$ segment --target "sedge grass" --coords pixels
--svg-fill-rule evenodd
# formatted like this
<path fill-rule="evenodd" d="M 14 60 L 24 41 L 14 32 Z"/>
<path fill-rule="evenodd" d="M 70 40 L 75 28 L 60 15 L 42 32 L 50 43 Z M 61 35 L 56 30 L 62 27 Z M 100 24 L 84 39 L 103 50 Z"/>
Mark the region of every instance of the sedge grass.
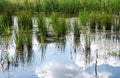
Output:
<path fill-rule="evenodd" d="M 45 15 L 42 13 L 40 14 L 38 14 L 38 27 L 40 34 L 40 41 L 43 42 L 46 40 L 47 34 L 47 28 L 45 19 Z"/>
<path fill-rule="evenodd" d="M 57 13 L 52 13 L 51 16 L 51 22 L 52 20 L 51 24 L 52 22 L 52 27 L 58 38 L 59 37 L 65 37 L 65 36 L 67 33 L 67 25 L 64 17 L 59 17 Z"/>

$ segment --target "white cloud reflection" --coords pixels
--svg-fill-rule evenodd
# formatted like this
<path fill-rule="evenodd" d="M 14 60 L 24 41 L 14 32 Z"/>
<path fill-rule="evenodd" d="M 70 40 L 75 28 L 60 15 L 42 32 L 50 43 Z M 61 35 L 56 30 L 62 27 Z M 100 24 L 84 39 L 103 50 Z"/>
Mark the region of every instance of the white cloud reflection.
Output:
<path fill-rule="evenodd" d="M 44 67 L 40 68 L 38 68 L 40 67 L 36 68 L 35 73 L 37 74 L 38 78 L 96 78 L 96 74 L 95 76 L 94 72 L 91 74 L 87 72 L 80 72 L 80 68 L 76 66 L 73 65 L 61 64 L 49 62 L 50 63 L 48 63 L 42 66 Z M 104 72 L 99 72 L 97 73 L 99 77 L 100 78 L 108 78 L 112 75 L 110 74 L 112 73 L 108 72 L 102 71 Z"/>
<path fill-rule="evenodd" d="M 74 59 L 75 63 L 78 67 L 81 67 L 85 69 L 86 68 L 90 67 L 95 64 L 96 60 L 95 54 L 94 52 L 94 56 L 90 56 L 90 58 L 86 58 L 84 54 L 83 55 L 79 54 L 78 53 Z M 120 66 L 120 62 L 117 61 L 120 61 L 120 59 L 117 57 L 112 56 L 106 57 L 103 56 L 105 55 L 98 55 L 99 57 L 97 59 L 97 65 L 101 65 L 106 64 L 114 67 L 119 66 Z M 89 62 L 86 62 L 87 59 Z"/>

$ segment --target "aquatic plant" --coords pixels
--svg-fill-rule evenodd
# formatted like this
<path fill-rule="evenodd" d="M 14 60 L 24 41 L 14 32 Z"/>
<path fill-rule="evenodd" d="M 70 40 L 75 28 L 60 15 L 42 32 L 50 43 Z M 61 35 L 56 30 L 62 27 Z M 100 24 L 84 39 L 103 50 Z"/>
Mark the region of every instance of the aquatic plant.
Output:
<path fill-rule="evenodd" d="M 17 6 L 19 10 L 23 10 L 31 12 L 43 12 L 47 14 L 50 14 L 52 12 L 56 12 L 70 14 L 78 14 L 78 13 L 83 11 L 84 10 L 88 11 L 89 12 L 93 11 L 95 12 L 99 11 L 101 14 L 101 12 L 105 12 L 109 13 L 107 12 L 112 11 L 112 13 L 116 13 L 115 14 L 119 12 L 120 11 L 119 7 L 120 9 L 119 3 L 120 5 L 120 1 L 118 0 L 98 0 L 100 1 L 92 0 L 74 0 L 76 1 L 70 0 L 21 0 L 23 1 L 15 0 L 1 0 L 0 3 L 1 9 L 0 9 L 2 12 L 5 8 L 6 10 L 6 6 L 16 5 Z M 12 9 L 16 8 L 17 7 L 13 7 Z"/>
<path fill-rule="evenodd" d="M 20 28 L 18 34 L 16 34 L 16 47 L 21 50 L 23 50 L 24 46 L 24 39 L 25 41 L 24 37 L 24 33 L 25 35 L 24 30 L 23 28 Z"/>
<path fill-rule="evenodd" d="M 40 41 L 43 42 L 46 40 L 47 34 L 47 28 L 45 19 L 45 15 L 41 13 L 42 14 L 38 14 L 37 18 L 38 16 L 38 27 L 40 34 Z"/>
<path fill-rule="evenodd" d="M 84 12 L 80 13 L 79 12 L 79 17 L 81 24 L 86 25 L 86 24 L 89 20 L 90 18 L 89 17 L 89 13 L 88 12 L 84 10 Z"/>
<path fill-rule="evenodd" d="M 12 15 L 11 11 L 7 10 L 6 11 L 2 16 L 1 14 L 0 21 L 0 33 L 4 34 L 8 34 L 6 35 L 10 34 L 10 30 L 12 26 Z"/>
<path fill-rule="evenodd" d="M 25 30 L 32 30 L 32 17 L 31 12 L 22 11 L 17 14 L 18 15 L 18 19 L 20 19 L 18 21 L 20 29 L 21 27 Z"/>
<path fill-rule="evenodd" d="M 103 12 L 101 13 L 98 12 L 94 13 L 96 12 L 91 12 L 90 15 L 90 24 L 91 28 L 95 29 L 96 24 L 98 24 L 98 29 L 102 29 L 102 26 L 105 26 L 107 30 L 110 30 L 111 28 L 112 23 L 113 25 L 113 20 L 114 18 L 112 14 Z"/>
<path fill-rule="evenodd" d="M 59 37 L 65 37 L 65 36 L 67 33 L 67 25 L 64 17 L 57 17 L 59 16 L 55 13 L 52 13 L 50 18 L 51 18 L 52 27 L 54 31 L 58 38 Z"/>

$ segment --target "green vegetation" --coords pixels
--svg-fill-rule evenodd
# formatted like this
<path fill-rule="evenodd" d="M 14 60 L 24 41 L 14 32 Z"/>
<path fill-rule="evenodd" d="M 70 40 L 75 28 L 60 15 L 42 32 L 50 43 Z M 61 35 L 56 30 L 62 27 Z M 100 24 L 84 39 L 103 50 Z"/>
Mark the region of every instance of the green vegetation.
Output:
<path fill-rule="evenodd" d="M 67 33 L 67 25 L 64 17 L 59 17 L 57 13 L 52 13 L 51 15 L 51 19 L 52 27 L 54 31 L 58 38 L 59 37 L 65 37 L 65 36 Z"/>
<path fill-rule="evenodd" d="M 0 33 L 4 35 L 9 35 L 11 31 L 12 23 L 12 16 L 16 15 L 17 17 L 18 15 L 19 33 L 23 36 L 17 41 L 18 45 L 23 45 L 21 41 L 22 40 L 24 40 L 25 36 L 27 37 L 26 41 L 28 41 L 28 45 L 31 44 L 31 39 L 29 38 L 33 38 L 31 36 L 26 34 L 27 33 L 32 31 L 32 17 L 35 16 L 36 16 L 38 23 L 38 27 L 40 35 L 39 40 L 41 41 L 39 42 L 44 42 L 46 39 L 48 35 L 48 33 L 45 19 L 46 17 L 50 17 L 52 27 L 54 32 L 53 32 L 57 38 L 64 38 L 68 31 L 68 28 L 70 28 L 66 23 L 66 17 L 71 17 L 75 16 L 75 17 L 79 18 L 81 26 L 80 28 L 80 25 L 79 25 L 77 20 L 75 20 L 74 27 L 74 36 L 76 37 L 80 37 L 80 35 L 81 27 L 86 27 L 86 24 L 89 23 L 91 28 L 94 30 L 95 30 L 96 25 L 98 25 L 98 29 L 102 29 L 103 27 L 107 30 L 110 30 L 112 25 L 114 26 L 113 28 L 118 30 L 119 32 L 120 30 L 120 22 L 116 22 L 113 20 L 118 19 L 116 20 L 120 21 L 120 7 L 119 5 L 120 1 L 118 0 L 98 0 L 100 1 L 92 0 L 52 0 L 34 0 L 36 1 L 30 0 L 25 0 L 21 1 L 15 0 L 1 0 L 0 3 L 0 14 L 1 12 L 0 21 Z M 31 47 L 30 45 L 29 47 Z M 23 32 L 25 33 L 22 33 Z"/>
<path fill-rule="evenodd" d="M 18 19 L 19 27 L 24 29 L 25 30 L 32 30 L 32 16 L 30 12 L 28 12 L 22 11 L 18 13 L 18 17 L 19 21 Z"/>
<path fill-rule="evenodd" d="M 16 45 L 18 49 L 23 50 L 24 46 L 24 29 L 22 28 L 20 28 L 18 34 L 16 34 Z"/>
<path fill-rule="evenodd" d="M 102 29 L 103 27 L 104 25 L 106 29 L 109 30 L 111 29 L 111 25 L 115 22 L 113 21 L 115 18 L 112 14 L 103 12 L 101 13 L 97 12 L 95 13 L 91 12 L 89 16 L 90 16 L 90 22 L 91 28 L 94 28 L 94 30 L 97 23 L 98 25 L 98 29 Z"/>
<path fill-rule="evenodd" d="M 17 49 L 23 50 L 24 49 L 24 45 L 26 45 L 29 51 L 30 50 L 32 49 L 32 31 L 28 30 L 29 31 L 24 31 L 24 29 L 22 28 L 20 28 L 18 34 L 16 34 L 16 43 Z"/>
<path fill-rule="evenodd" d="M 12 15 L 11 11 L 7 10 L 6 11 L 5 13 L 1 15 L 0 20 L 0 33 L 5 35 L 9 35 L 10 34 L 10 30 L 12 26 Z"/>
<path fill-rule="evenodd" d="M 79 13 L 79 17 L 80 21 L 83 25 L 87 25 L 85 24 L 88 23 L 89 19 L 90 19 L 89 14 L 87 11 L 83 11 L 85 12 Z"/>
<path fill-rule="evenodd" d="M 43 12 L 47 14 L 49 14 L 53 12 L 63 13 L 68 14 L 79 14 L 79 12 L 81 12 L 85 10 L 89 12 L 93 11 L 96 12 L 97 12 L 97 11 L 101 13 L 102 12 L 111 12 L 115 14 L 119 13 L 120 9 L 119 3 L 120 5 L 120 0 L 21 0 L 23 1 L 15 0 L 1 0 L 0 3 L 0 8 L 1 6 L 0 10 L 1 10 L 0 12 L 2 12 L 7 8 L 5 7 L 9 7 L 11 11 L 12 10 L 14 9 L 13 13 L 17 12 L 19 9 L 19 11 L 24 10 L 32 12 Z"/>
<path fill-rule="evenodd" d="M 45 15 L 41 13 L 42 14 L 38 14 L 37 18 L 38 16 L 38 27 L 40 34 L 40 42 L 44 42 L 46 40 L 47 34 L 47 30 L 45 18 Z"/>

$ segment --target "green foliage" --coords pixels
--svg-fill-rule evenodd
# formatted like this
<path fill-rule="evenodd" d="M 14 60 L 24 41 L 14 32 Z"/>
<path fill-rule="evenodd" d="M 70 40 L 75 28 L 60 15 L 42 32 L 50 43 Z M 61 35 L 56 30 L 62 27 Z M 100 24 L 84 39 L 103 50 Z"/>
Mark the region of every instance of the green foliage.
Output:
<path fill-rule="evenodd" d="M 111 13 L 107 13 L 103 12 L 102 13 L 96 12 L 97 13 L 91 12 L 90 15 L 90 20 L 91 28 L 94 28 L 94 30 L 97 23 L 98 25 L 98 29 L 102 29 L 102 28 L 104 25 L 106 29 L 109 30 L 111 29 L 111 25 L 112 25 L 114 21 L 113 20 L 114 18 L 112 14 Z"/>
<path fill-rule="evenodd" d="M 6 9 L 6 6 L 9 6 L 9 2 L 6 0 L 0 0 L 0 12 L 4 12 L 4 9 Z"/>
<path fill-rule="evenodd" d="M 87 25 L 86 24 L 89 20 L 89 13 L 87 11 L 83 11 L 85 12 L 79 13 L 79 17 L 80 21 L 83 25 Z"/>
<path fill-rule="evenodd" d="M 45 19 L 45 15 L 41 13 L 42 14 L 38 14 L 38 26 L 40 33 L 40 41 L 43 42 L 46 40 L 47 32 L 46 22 Z"/>
<path fill-rule="evenodd" d="M 1 14 L 0 21 L 0 33 L 8 35 L 10 34 L 10 30 L 12 25 L 12 14 L 10 10 L 6 10 L 6 11 L 2 16 Z"/>
<path fill-rule="evenodd" d="M 22 49 L 23 51 L 24 45 L 24 39 L 25 41 L 24 37 L 25 33 L 24 34 L 24 29 L 22 28 L 20 28 L 18 34 L 16 34 L 16 45 L 18 49 Z"/>
<path fill-rule="evenodd" d="M 64 37 L 67 33 L 67 27 L 66 22 L 64 17 L 59 18 L 61 17 L 57 17 L 59 16 L 55 13 L 52 13 L 51 15 L 52 27 L 54 31 L 58 37 Z"/>
<path fill-rule="evenodd" d="M 32 31 L 30 30 L 24 31 L 24 29 L 22 28 L 20 28 L 18 33 L 16 35 L 16 45 L 18 49 L 23 50 L 25 44 L 26 45 L 27 45 L 28 50 L 31 50 L 32 48 Z"/>
<path fill-rule="evenodd" d="M 12 13 L 17 12 L 16 6 L 17 7 L 19 8 L 17 9 L 21 11 L 22 10 L 28 11 L 33 13 L 36 12 L 34 13 L 39 12 L 43 12 L 47 14 L 49 14 L 53 12 L 56 12 L 68 14 L 78 14 L 78 13 L 83 11 L 85 10 L 89 12 L 93 11 L 94 12 L 98 12 L 96 11 L 103 12 L 108 12 L 112 11 L 112 13 L 116 13 L 115 14 L 119 12 L 120 10 L 120 0 L 33 0 L 35 1 L 23 0 L 22 1 L 16 0 L 17 1 L 13 0 L 1 0 L 0 3 L 0 12 L 5 12 L 3 11 L 7 8 L 6 7 L 11 7 L 11 8 L 10 9 L 10 10 L 15 9 L 15 10 L 11 12 L 14 12 Z M 15 7 L 13 7 L 10 6 L 12 6 L 15 5 Z M 12 2 L 13 1 L 15 2 Z"/>
<path fill-rule="evenodd" d="M 26 30 L 32 30 L 32 16 L 30 12 L 20 11 L 22 12 L 18 13 L 19 22 L 18 20 L 19 24 L 20 29 L 21 27 Z"/>

